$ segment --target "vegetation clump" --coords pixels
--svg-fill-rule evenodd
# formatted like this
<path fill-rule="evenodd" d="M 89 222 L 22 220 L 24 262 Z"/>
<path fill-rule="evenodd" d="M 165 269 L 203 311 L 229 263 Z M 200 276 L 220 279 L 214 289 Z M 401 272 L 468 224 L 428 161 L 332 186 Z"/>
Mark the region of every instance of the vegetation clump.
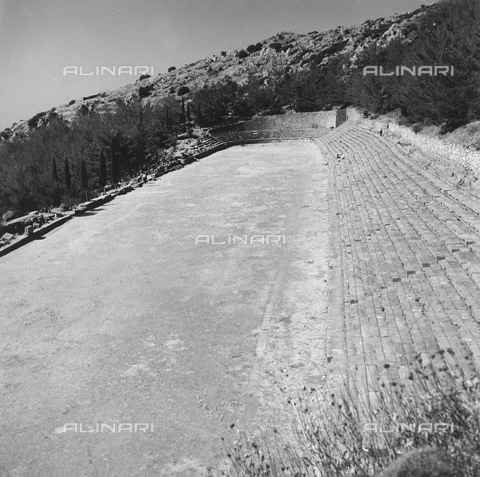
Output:
<path fill-rule="evenodd" d="M 442 358 L 448 354 L 451 362 L 455 359 L 451 349 L 438 351 L 431 364 L 425 365 L 420 356 L 407 379 L 399 383 L 391 379 L 380 386 L 374 398 L 363 398 L 353 393 L 347 385 L 340 391 L 326 386 L 320 390 L 304 388 L 297 398 L 289 400 L 295 423 L 293 439 L 287 440 L 277 428 L 259 437 L 241 431 L 237 432 L 235 441 L 225 441 L 229 467 L 212 475 L 279 477 L 351 477 L 478 477 L 480 473 L 480 374 L 472 368 L 467 372 L 457 365 L 446 366 Z M 471 357 L 467 355 L 467 362 L 471 362 Z"/>

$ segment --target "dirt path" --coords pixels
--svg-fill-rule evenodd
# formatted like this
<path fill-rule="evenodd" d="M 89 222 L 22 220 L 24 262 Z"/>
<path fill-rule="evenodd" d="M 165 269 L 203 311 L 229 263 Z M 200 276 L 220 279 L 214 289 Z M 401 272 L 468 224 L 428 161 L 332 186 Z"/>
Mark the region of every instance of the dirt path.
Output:
<path fill-rule="evenodd" d="M 292 143 L 237 147 L 215 154 L 103 206 L 102 210 L 77 218 L 46 236 L 0 259 L 0 475 L 9 477 L 142 476 L 177 476 L 204 475 L 206 467 L 223 457 L 220 438 L 231 423 L 264 424 L 285 404 L 277 383 L 294 387 L 301 381 L 318 381 L 326 355 L 323 319 L 328 238 L 327 169 L 313 144 Z M 277 244 L 211 244 L 225 241 L 229 234 L 245 235 L 266 234 L 284 236 Z M 149 424 L 147 431 L 128 432 L 132 424 Z M 194 244 L 197 235 L 208 235 L 210 243 Z M 120 423 L 128 424 L 118 433 Z"/>

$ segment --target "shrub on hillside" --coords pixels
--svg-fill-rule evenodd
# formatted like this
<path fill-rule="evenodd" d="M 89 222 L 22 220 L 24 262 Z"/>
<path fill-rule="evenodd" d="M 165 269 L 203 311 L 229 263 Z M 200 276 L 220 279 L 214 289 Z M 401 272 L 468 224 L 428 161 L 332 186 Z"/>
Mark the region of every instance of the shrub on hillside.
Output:
<path fill-rule="evenodd" d="M 254 44 L 252 44 L 248 46 L 246 50 L 247 50 L 248 53 L 252 53 L 256 51 L 255 48 L 256 48 Z"/>
<path fill-rule="evenodd" d="M 238 53 L 238 58 L 241 59 L 245 58 L 249 56 L 248 52 L 243 49 Z"/>
<path fill-rule="evenodd" d="M 282 44 L 277 42 L 274 42 L 269 44 L 269 47 L 273 49 L 277 52 L 282 48 Z"/>
<path fill-rule="evenodd" d="M 46 113 L 44 112 L 40 112 L 42 113 L 37 113 L 35 116 L 28 120 L 28 124 L 29 128 L 33 128 L 36 127 L 40 118 L 44 117 Z"/>
<path fill-rule="evenodd" d="M 178 96 L 182 96 L 190 92 L 190 88 L 188 86 L 184 85 L 183 85 L 178 89 L 177 94 Z"/>
<path fill-rule="evenodd" d="M 140 86 L 138 90 L 139 97 L 142 98 L 148 97 L 150 94 L 150 88 L 149 88 L 145 86 Z"/>
<path fill-rule="evenodd" d="M 421 131 L 422 131 L 423 127 L 424 126 L 420 123 L 415 123 L 412 128 L 415 133 L 417 133 Z"/>
<path fill-rule="evenodd" d="M 168 72 L 171 72 L 176 70 L 176 68 L 177 67 L 173 66 L 168 68 Z"/>
<path fill-rule="evenodd" d="M 398 125 L 402 126 L 406 126 L 410 125 L 410 123 L 409 119 L 403 116 L 401 116 L 397 121 Z"/>

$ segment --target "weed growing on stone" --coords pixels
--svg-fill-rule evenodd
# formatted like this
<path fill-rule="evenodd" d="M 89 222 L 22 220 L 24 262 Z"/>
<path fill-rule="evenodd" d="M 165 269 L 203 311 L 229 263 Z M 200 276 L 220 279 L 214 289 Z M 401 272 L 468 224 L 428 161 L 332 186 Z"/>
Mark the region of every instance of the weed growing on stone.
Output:
<path fill-rule="evenodd" d="M 411 373 L 399 383 L 391 379 L 380 385 L 377 392 L 365 394 L 363 398 L 356 393 L 345 383 L 340 391 L 325 386 L 319 390 L 305 388 L 296 398 L 289 400 L 294 420 L 294 436 L 292 440 L 284 439 L 281 430 L 274 429 L 260 438 L 245 432 L 238 432 L 235 441 L 225 443 L 229 464 L 228 469 L 213 475 L 227 475 L 231 477 L 311 477 L 379 476 L 384 477 L 475 477 L 480 475 L 480 375 L 477 371 L 467 372 L 457 365 L 438 365 L 438 362 L 455 362 L 454 353 L 451 349 L 434 354 L 429 364 L 425 364 L 419 355 L 411 366 Z M 390 376 L 389 364 L 384 366 Z M 471 362 L 471 356 L 467 356 L 467 362 Z"/>

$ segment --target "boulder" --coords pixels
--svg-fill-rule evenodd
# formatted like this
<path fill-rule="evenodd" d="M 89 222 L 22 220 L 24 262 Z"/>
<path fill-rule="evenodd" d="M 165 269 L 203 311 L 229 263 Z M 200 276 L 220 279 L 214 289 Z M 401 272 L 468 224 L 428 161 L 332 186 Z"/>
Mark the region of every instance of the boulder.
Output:
<path fill-rule="evenodd" d="M 387 468 L 382 471 L 377 477 L 451 477 L 455 475 L 453 464 L 448 455 L 442 450 L 427 447 L 427 448 L 413 450 L 400 457 Z"/>
<path fill-rule="evenodd" d="M 3 242 L 8 243 L 14 238 L 14 235 L 9 233 L 4 233 L 6 234 L 3 234 L 0 240 Z"/>
<path fill-rule="evenodd" d="M 53 208 L 51 210 L 52 213 L 57 214 L 61 214 L 65 213 L 68 209 L 66 205 L 62 203 L 59 207 Z"/>
<path fill-rule="evenodd" d="M 7 211 L 2 217 L 5 222 L 9 221 L 10 220 L 15 217 L 15 212 L 13 211 Z"/>

